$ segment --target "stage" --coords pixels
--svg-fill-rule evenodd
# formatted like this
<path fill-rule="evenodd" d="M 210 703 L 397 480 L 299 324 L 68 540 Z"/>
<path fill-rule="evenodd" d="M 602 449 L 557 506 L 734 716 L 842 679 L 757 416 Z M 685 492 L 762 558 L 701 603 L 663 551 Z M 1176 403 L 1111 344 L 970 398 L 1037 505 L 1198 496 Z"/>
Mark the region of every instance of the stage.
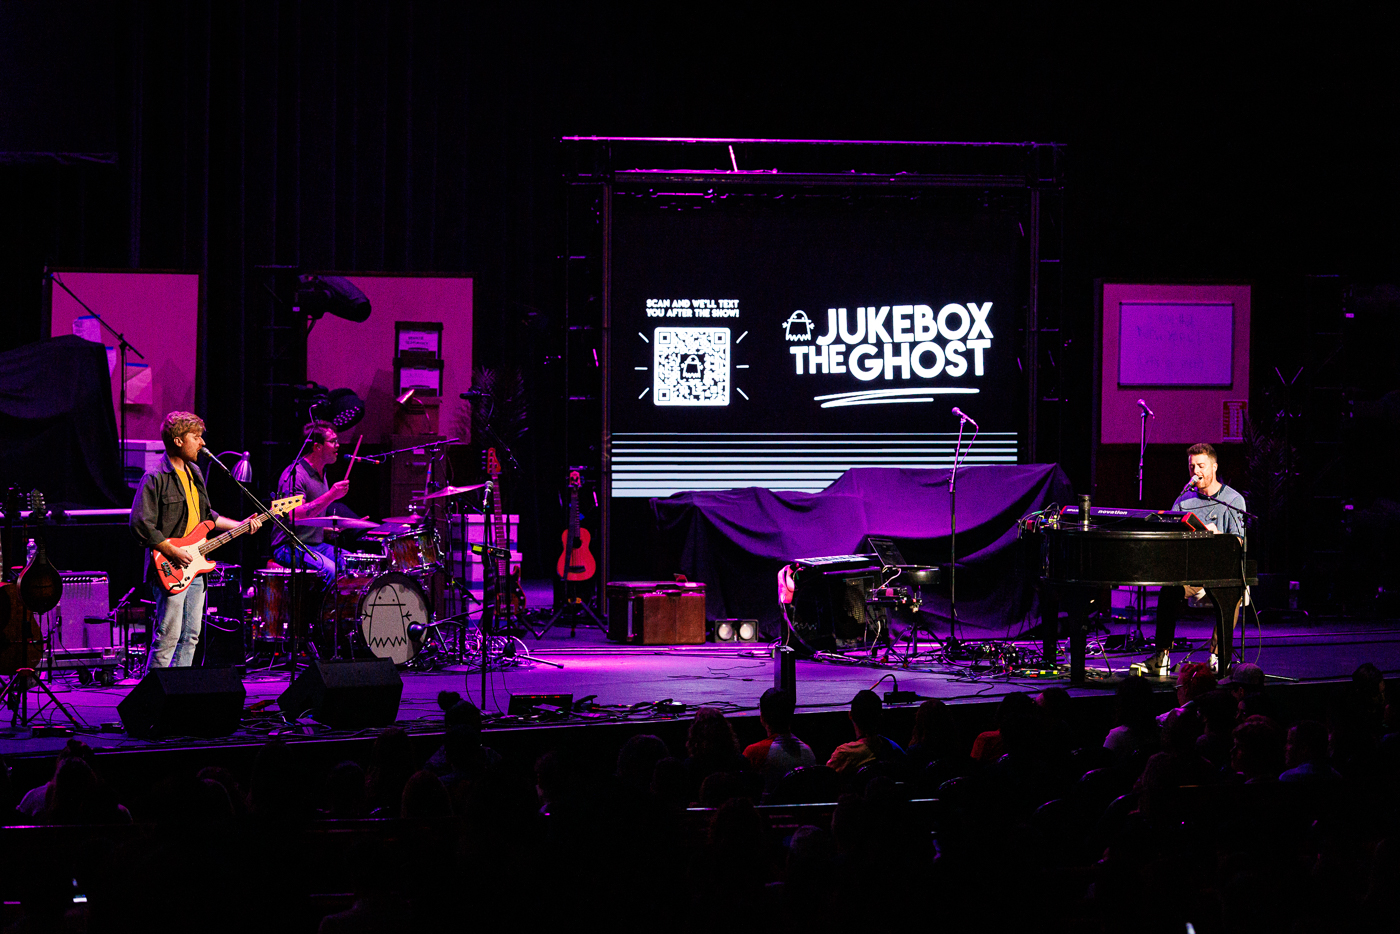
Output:
<path fill-rule="evenodd" d="M 774 663 L 768 643 L 648 647 L 613 645 L 597 627 L 580 625 L 573 637 L 567 625 L 558 625 L 541 640 L 527 635 L 516 643 L 523 657 L 515 664 L 489 672 L 484 704 L 478 669 L 454 664 L 429 672 L 405 670 L 397 725 L 427 741 L 443 732 L 438 692 L 455 691 L 484 709 L 489 744 L 507 742 L 501 734 L 539 728 L 551 732 L 625 726 L 631 733 L 688 721 L 696 706 L 713 705 L 756 726 L 757 698 L 774 683 Z M 1141 661 L 1145 653 L 1104 650 L 1110 636 L 1121 636 L 1133 627 L 1117 620 L 1090 640 L 1089 679 L 1084 687 L 1070 687 L 1067 674 L 1010 672 L 993 659 L 948 663 L 922 656 L 905 666 L 895 654 L 859 652 L 796 662 L 798 717 L 838 736 L 844 727 L 844 712 L 854 693 L 863 689 L 912 691 L 919 697 L 911 703 L 894 705 L 896 722 L 902 722 L 924 698 L 937 698 L 962 708 L 960 717 L 969 724 L 987 722 L 996 701 L 1004 694 L 1060 686 L 1076 696 L 1106 697 L 1133 662 Z M 1400 619 L 1300 618 L 1243 633 L 1243 660 L 1259 664 L 1277 691 L 1347 681 L 1357 666 L 1369 661 L 1388 674 L 1400 672 Z M 277 710 L 276 699 L 290 684 L 287 670 L 248 667 L 243 681 L 247 696 L 243 726 L 231 736 L 210 740 L 182 738 L 150 742 L 122 734 L 117 706 L 136 683 L 132 678 L 111 687 L 79 686 L 75 678 L 60 677 L 50 683 L 56 695 L 81 721 L 80 737 L 95 748 L 126 752 L 256 745 L 270 739 L 365 742 L 378 731 L 337 732 L 305 719 L 289 725 Z M 553 722 L 536 716 L 507 716 L 512 694 L 569 694 L 578 703 L 591 696 L 594 708 Z M 0 738 L 0 754 L 10 759 L 45 758 L 66 742 L 66 735 L 29 736 L 21 732 Z M 1197 648 L 1193 653 L 1173 652 L 1173 662 L 1203 660 L 1210 627 L 1204 618 L 1186 618 L 1177 635 Z M 1033 639 L 997 640 L 980 635 L 974 644 L 1034 660 L 1041 644 Z M 66 718 L 48 706 L 34 725 L 66 727 Z M 1151 679 L 1159 691 L 1171 691 L 1175 679 Z M 663 700 L 684 706 L 657 710 Z M 919 646 L 933 647 L 925 636 Z"/>

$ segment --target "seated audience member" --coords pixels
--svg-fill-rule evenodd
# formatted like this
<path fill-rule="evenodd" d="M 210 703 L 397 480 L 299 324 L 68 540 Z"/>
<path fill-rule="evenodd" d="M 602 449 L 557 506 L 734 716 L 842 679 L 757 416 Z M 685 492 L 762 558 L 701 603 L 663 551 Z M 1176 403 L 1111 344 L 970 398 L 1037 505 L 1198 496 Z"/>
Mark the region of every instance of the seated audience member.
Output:
<path fill-rule="evenodd" d="M 650 789 L 655 800 L 665 807 L 676 810 L 683 810 L 690 806 L 691 802 L 688 776 L 682 760 L 668 756 L 657 761 L 653 773 Z"/>
<path fill-rule="evenodd" d="M 1311 720 L 1303 720 L 1288 730 L 1285 754 L 1285 763 L 1289 768 L 1278 776 L 1281 782 L 1318 784 L 1340 782 L 1342 777 L 1330 764 L 1328 753 L 1328 731 L 1324 724 Z"/>
<path fill-rule="evenodd" d="M 1045 739 L 1048 751 L 1053 755 L 1069 754 L 1080 748 L 1082 744 L 1075 726 L 1074 710 L 1068 691 L 1060 687 L 1051 687 L 1035 696 L 1034 701 L 1041 712 L 1046 734 Z"/>
<path fill-rule="evenodd" d="M 1230 691 L 1237 701 L 1240 722 L 1253 715 L 1266 716 L 1277 722 L 1283 720 L 1274 698 L 1264 692 L 1266 680 L 1264 671 L 1258 665 L 1251 663 L 1242 663 L 1232 668 L 1229 677 L 1220 682 L 1220 687 Z"/>
<path fill-rule="evenodd" d="M 38 823 L 59 824 L 128 823 L 131 818 L 104 786 L 85 759 L 75 756 L 63 761 L 57 770 L 47 802 L 35 818 Z"/>
<path fill-rule="evenodd" d="M 1217 767 L 1227 769 L 1230 763 L 1230 754 L 1233 747 L 1233 730 L 1238 721 L 1238 703 L 1232 694 L 1221 687 L 1197 698 L 1194 705 L 1204 720 L 1204 732 L 1196 739 L 1197 750 L 1202 757 Z"/>
<path fill-rule="evenodd" d="M 450 787 L 463 781 L 473 782 L 501 764 L 503 760 L 501 754 L 481 742 L 481 731 L 479 710 L 473 705 L 464 701 L 455 706 L 441 749 L 443 754 L 442 769 L 431 768 L 431 763 L 424 767 L 438 774 L 444 786 Z"/>
<path fill-rule="evenodd" d="M 1207 662 L 1186 662 L 1179 667 L 1176 689 L 1177 705 L 1173 710 L 1181 711 L 1205 694 L 1216 689 L 1218 685 L 1216 674 L 1211 670 Z M 1162 727 L 1166 727 L 1167 719 L 1174 711 L 1170 710 L 1156 717 Z"/>
<path fill-rule="evenodd" d="M 1249 717 L 1235 728 L 1233 733 L 1234 743 L 1231 756 L 1231 767 L 1246 783 L 1275 782 L 1283 770 L 1285 749 L 1285 736 L 1276 722 L 1267 717 L 1255 715 Z"/>
<path fill-rule="evenodd" d="M 476 735 L 479 740 L 482 729 L 482 721 L 480 711 L 472 702 L 462 700 L 456 692 L 444 691 L 439 693 L 438 703 L 444 710 L 444 730 L 450 730 L 454 727 L 463 727 Z M 452 769 L 447 760 L 446 736 L 444 742 L 432 755 L 425 764 L 425 768 L 442 777 Z M 487 758 L 497 762 L 500 756 L 488 747 L 483 747 Z"/>
<path fill-rule="evenodd" d="M 54 785 L 53 777 L 47 782 L 27 791 L 15 807 L 23 816 L 34 817 L 44 808 Z M 54 778 L 66 760 L 73 758 L 81 758 L 91 766 L 95 763 L 92 749 L 85 743 L 75 738 L 67 741 L 64 747 L 57 755 L 54 766 Z"/>
<path fill-rule="evenodd" d="M 775 688 L 768 688 L 760 698 L 760 721 L 768 737 L 747 747 L 742 752 L 752 768 L 762 778 L 762 799 L 766 800 L 772 795 L 781 779 L 795 768 L 815 765 L 815 757 L 809 746 L 793 735 L 792 728 L 796 700 L 791 693 Z"/>
<path fill-rule="evenodd" d="M 659 737 L 649 734 L 639 734 L 631 737 L 622 745 L 617 758 L 615 774 L 620 787 L 635 795 L 650 795 L 651 782 L 658 762 L 669 755 L 666 745 Z"/>
<path fill-rule="evenodd" d="M 196 775 L 197 779 L 216 782 L 224 788 L 228 795 L 233 812 L 235 820 L 242 821 L 248 816 L 248 807 L 247 796 L 237 780 L 228 769 L 218 766 L 205 766 Z M 361 785 L 363 782 L 363 772 L 360 776 Z"/>
<path fill-rule="evenodd" d="M 346 760 L 329 769 L 325 784 L 325 796 L 326 808 L 321 816 L 327 819 L 343 820 L 364 819 L 368 813 L 364 771 L 356 762 Z"/>
<path fill-rule="evenodd" d="M 935 761 L 945 760 L 951 757 L 962 757 L 964 748 L 950 707 L 941 700 L 931 699 L 923 702 L 917 710 L 907 753 L 911 763 L 922 768 Z"/>
<path fill-rule="evenodd" d="M 1161 729 L 1153 713 L 1155 702 L 1150 684 L 1142 677 L 1132 676 L 1122 680 L 1115 690 L 1115 709 L 1117 724 L 1105 737 L 1103 746 L 1120 759 L 1126 759 L 1138 755 L 1149 755 L 1160 748 Z"/>
<path fill-rule="evenodd" d="M 1034 712 L 1034 703 L 1028 694 L 1020 693 L 1006 694 L 998 706 L 996 717 L 997 729 L 990 731 L 984 731 L 975 738 L 971 753 L 971 758 L 981 763 L 995 762 L 1006 752 L 1001 730 L 1006 721 L 1011 717 L 1028 714 Z"/>
<path fill-rule="evenodd" d="M 387 818 L 397 816 L 401 809 L 403 789 L 408 780 L 418 769 L 419 761 L 414 752 L 411 740 L 405 731 L 397 727 L 391 727 L 377 737 L 372 745 L 370 755 L 370 766 L 366 773 L 366 792 L 372 818 Z"/>
<path fill-rule="evenodd" d="M 426 770 L 420 770 L 412 775 L 404 786 L 401 803 L 400 818 L 416 820 L 429 820 L 443 818 L 452 816 L 453 809 L 447 790 L 437 776 Z"/>
<path fill-rule="evenodd" d="M 857 740 L 836 747 L 826 765 L 841 775 L 852 775 L 864 765 L 879 761 L 901 766 L 907 761 L 906 753 L 897 743 L 882 734 L 882 705 L 878 695 L 869 690 L 862 690 L 856 694 L 851 703 L 849 715 Z"/>
<path fill-rule="evenodd" d="M 700 707 L 696 712 L 687 735 L 686 749 L 688 754 L 684 762 L 692 790 L 693 800 L 698 797 L 698 791 L 705 778 L 716 772 L 730 772 L 736 774 L 748 774 L 750 762 L 741 754 L 737 737 L 732 726 L 719 709 L 711 707 Z"/>

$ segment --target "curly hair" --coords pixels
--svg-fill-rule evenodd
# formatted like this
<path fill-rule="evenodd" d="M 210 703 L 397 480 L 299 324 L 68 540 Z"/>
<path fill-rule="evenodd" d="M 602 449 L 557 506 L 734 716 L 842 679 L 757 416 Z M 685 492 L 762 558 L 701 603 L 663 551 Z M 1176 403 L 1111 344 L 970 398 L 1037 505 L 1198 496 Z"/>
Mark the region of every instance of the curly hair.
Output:
<path fill-rule="evenodd" d="M 690 756 L 699 759 L 720 758 L 736 754 L 740 749 L 737 737 L 731 725 L 719 709 L 712 707 L 700 707 L 697 711 L 688 732 L 686 747 Z"/>
<path fill-rule="evenodd" d="M 194 431 L 202 433 L 205 429 L 205 423 L 200 417 L 191 412 L 177 410 L 167 414 L 162 423 L 160 431 L 162 440 L 168 451 L 175 446 L 175 439 Z"/>

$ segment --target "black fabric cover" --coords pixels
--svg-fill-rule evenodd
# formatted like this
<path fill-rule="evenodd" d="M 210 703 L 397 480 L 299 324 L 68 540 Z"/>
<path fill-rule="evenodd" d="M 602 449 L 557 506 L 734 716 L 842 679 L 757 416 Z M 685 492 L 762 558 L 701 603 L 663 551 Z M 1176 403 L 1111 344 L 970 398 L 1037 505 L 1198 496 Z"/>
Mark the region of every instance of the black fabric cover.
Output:
<path fill-rule="evenodd" d="M 27 345 L 0 355 L 0 485 L 18 484 L 22 490 L 39 489 L 50 505 L 102 508 L 131 505 L 131 494 L 123 479 L 106 353 L 103 345 L 74 336 L 64 336 Z"/>
<path fill-rule="evenodd" d="M 680 558 L 680 570 L 691 580 L 707 583 L 707 618 L 755 618 L 770 639 L 780 627 L 776 575 L 782 565 L 796 558 L 859 553 L 866 534 L 892 537 L 910 564 L 948 565 L 950 558 L 950 502 L 947 469 L 856 468 L 848 471 L 821 493 L 778 492 L 759 488 L 683 493 L 651 501 L 664 546 Z M 965 628 L 1019 632 L 1033 605 L 1034 556 L 1026 554 L 1017 538 L 1017 519 L 1053 503 L 1071 503 L 1074 489 L 1058 465 L 962 467 L 957 479 L 958 615 Z M 939 614 L 948 612 L 946 584 L 936 592 L 924 587 L 925 608 Z"/>

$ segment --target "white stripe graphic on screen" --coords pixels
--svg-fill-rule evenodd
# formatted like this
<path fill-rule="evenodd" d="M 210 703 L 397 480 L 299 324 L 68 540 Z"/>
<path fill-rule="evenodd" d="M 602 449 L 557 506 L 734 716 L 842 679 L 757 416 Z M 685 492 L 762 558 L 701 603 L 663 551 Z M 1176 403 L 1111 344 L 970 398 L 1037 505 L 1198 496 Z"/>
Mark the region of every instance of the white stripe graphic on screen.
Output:
<path fill-rule="evenodd" d="M 736 386 L 735 389 L 746 401 L 749 400 L 749 396 L 740 388 Z"/>
<path fill-rule="evenodd" d="M 642 389 L 644 390 L 640 393 L 638 397 L 639 400 L 643 398 L 650 390 L 650 387 Z"/>
<path fill-rule="evenodd" d="M 952 394 L 978 394 L 980 389 L 972 387 L 923 387 L 919 388 L 868 390 L 818 396 L 813 397 L 815 401 L 822 402 L 821 408 L 843 407 L 855 405 L 890 404 L 897 403 L 934 401 L 932 396 Z"/>
<path fill-rule="evenodd" d="M 643 342 L 651 343 L 648 339 L 642 332 L 638 332 L 639 337 L 640 337 L 645 341 Z"/>

